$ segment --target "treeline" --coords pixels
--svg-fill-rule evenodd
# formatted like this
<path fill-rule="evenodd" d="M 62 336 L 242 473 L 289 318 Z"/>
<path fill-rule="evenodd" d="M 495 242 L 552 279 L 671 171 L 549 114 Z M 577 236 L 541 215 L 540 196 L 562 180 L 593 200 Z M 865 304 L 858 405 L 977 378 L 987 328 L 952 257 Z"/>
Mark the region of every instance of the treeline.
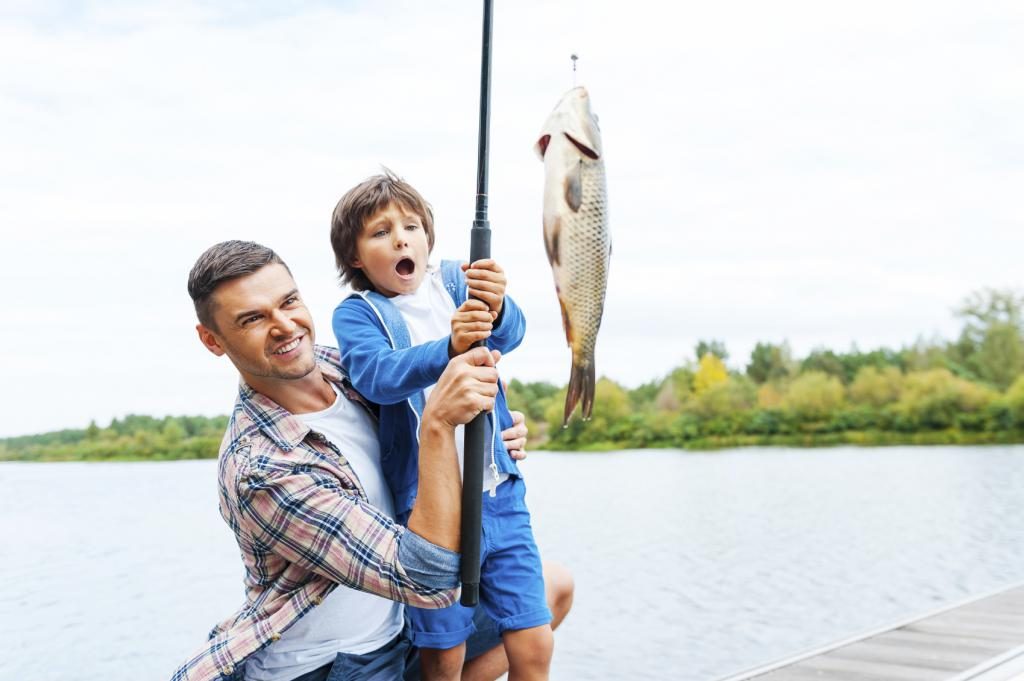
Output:
<path fill-rule="evenodd" d="M 728 369 L 729 352 L 721 341 L 701 341 L 695 349 L 694 360 L 672 370 L 665 377 L 630 390 L 604 377 L 598 382 L 592 421 L 584 423 L 575 415 L 567 428 L 561 428 L 565 390 L 548 383 L 509 383 L 509 405 L 527 413 L 534 446 L 556 449 L 611 449 L 653 447 L 707 448 L 755 444 L 811 445 L 849 443 L 862 444 L 1024 442 L 1024 297 L 1009 291 L 984 290 L 970 295 L 955 312 L 964 325 L 956 341 L 920 340 L 904 348 L 840 352 L 818 348 L 802 359 L 794 358 L 787 344 L 758 343 L 742 368 Z"/>
<path fill-rule="evenodd" d="M 549 383 L 510 381 L 509 405 L 527 414 L 532 446 L 553 449 L 611 449 L 657 447 L 706 448 L 759 444 L 815 445 L 828 444 L 919 444 L 1024 442 L 1024 297 L 1009 291 L 984 290 L 971 295 L 955 311 L 963 326 L 956 340 L 921 340 L 899 349 L 850 350 L 844 353 L 818 348 L 802 359 L 794 358 L 786 343 L 758 343 L 741 367 L 728 368 L 729 352 L 721 341 L 700 341 L 691 360 L 660 379 L 630 390 L 605 377 L 598 382 L 592 421 L 583 422 L 575 415 L 567 428 L 561 428 L 565 389 Z M 87 428 L 0 440 L 0 461 L 162 460 L 216 457 L 228 417 L 154 417 L 131 415 L 100 428 L 94 422 Z"/>
<path fill-rule="evenodd" d="M 215 458 L 228 421 L 228 417 L 181 416 L 158 418 L 140 415 L 129 415 L 122 419 L 113 419 L 107 427 L 101 429 L 94 421 L 85 429 L 69 429 L 44 434 L 0 439 L 0 460 L 17 461 L 140 461 Z"/>

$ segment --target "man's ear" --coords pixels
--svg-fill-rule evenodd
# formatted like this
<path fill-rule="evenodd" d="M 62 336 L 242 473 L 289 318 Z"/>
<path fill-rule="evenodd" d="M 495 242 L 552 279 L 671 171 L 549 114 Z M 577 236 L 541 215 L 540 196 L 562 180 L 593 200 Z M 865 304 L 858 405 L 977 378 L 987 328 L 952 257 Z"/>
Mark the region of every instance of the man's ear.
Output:
<path fill-rule="evenodd" d="M 224 356 L 225 350 L 215 333 L 200 323 L 196 325 L 198 336 L 202 344 L 213 354 L 217 356 Z"/>

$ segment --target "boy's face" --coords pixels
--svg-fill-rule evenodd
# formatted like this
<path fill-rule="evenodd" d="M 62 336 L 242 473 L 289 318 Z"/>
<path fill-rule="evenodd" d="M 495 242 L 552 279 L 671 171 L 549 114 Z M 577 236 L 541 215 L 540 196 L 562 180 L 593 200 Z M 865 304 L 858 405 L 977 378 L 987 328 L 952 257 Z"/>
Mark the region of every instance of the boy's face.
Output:
<path fill-rule="evenodd" d="M 365 220 L 356 244 L 356 258 L 352 265 L 362 270 L 377 292 L 388 297 L 415 292 L 425 276 L 429 251 L 428 239 L 419 216 L 397 203 L 391 203 Z"/>

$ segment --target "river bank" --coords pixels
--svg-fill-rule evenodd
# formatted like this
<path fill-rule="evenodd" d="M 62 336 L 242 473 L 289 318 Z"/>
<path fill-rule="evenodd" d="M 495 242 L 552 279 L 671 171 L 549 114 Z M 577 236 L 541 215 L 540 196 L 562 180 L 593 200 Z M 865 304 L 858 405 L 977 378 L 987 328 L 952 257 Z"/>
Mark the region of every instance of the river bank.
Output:
<path fill-rule="evenodd" d="M 846 445 L 869 447 L 958 445 L 1001 445 L 1024 444 L 1024 430 L 988 432 L 973 432 L 954 429 L 910 433 L 887 431 L 847 431 L 828 433 L 809 433 L 754 435 L 743 434 L 699 437 L 670 442 L 655 442 L 639 448 L 634 442 L 598 442 L 572 446 L 549 441 L 530 442 L 529 451 L 550 451 L 603 452 L 627 449 L 638 450 L 646 449 L 655 450 L 675 449 L 694 452 L 749 447 L 825 448 Z M 0 462 L 160 462 L 186 460 L 216 459 L 221 438 L 212 436 L 188 438 L 164 446 L 150 438 L 133 437 L 107 442 L 84 441 L 76 443 L 43 445 L 37 444 L 13 447 L 0 443 Z"/>

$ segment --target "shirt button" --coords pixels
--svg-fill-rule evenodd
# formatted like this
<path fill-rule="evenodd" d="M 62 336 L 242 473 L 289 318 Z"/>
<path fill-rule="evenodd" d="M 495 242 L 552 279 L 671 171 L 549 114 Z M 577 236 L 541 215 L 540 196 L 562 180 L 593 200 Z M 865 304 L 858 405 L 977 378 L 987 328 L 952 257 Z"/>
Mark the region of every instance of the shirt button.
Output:
<path fill-rule="evenodd" d="M 239 440 L 239 444 L 242 445 L 248 445 L 249 443 L 249 438 L 247 437 L 241 437 Z"/>
<path fill-rule="evenodd" d="M 280 640 L 281 636 L 279 633 L 274 633 L 271 637 L 271 641 L 276 641 Z"/>
<path fill-rule="evenodd" d="M 224 674 L 228 675 L 232 674 L 234 670 L 233 666 L 229 665 L 222 670 Z"/>
<path fill-rule="evenodd" d="M 322 598 L 322 597 L 317 596 L 312 599 L 313 603 L 318 606 L 318 605 L 322 604 L 323 599 Z"/>

